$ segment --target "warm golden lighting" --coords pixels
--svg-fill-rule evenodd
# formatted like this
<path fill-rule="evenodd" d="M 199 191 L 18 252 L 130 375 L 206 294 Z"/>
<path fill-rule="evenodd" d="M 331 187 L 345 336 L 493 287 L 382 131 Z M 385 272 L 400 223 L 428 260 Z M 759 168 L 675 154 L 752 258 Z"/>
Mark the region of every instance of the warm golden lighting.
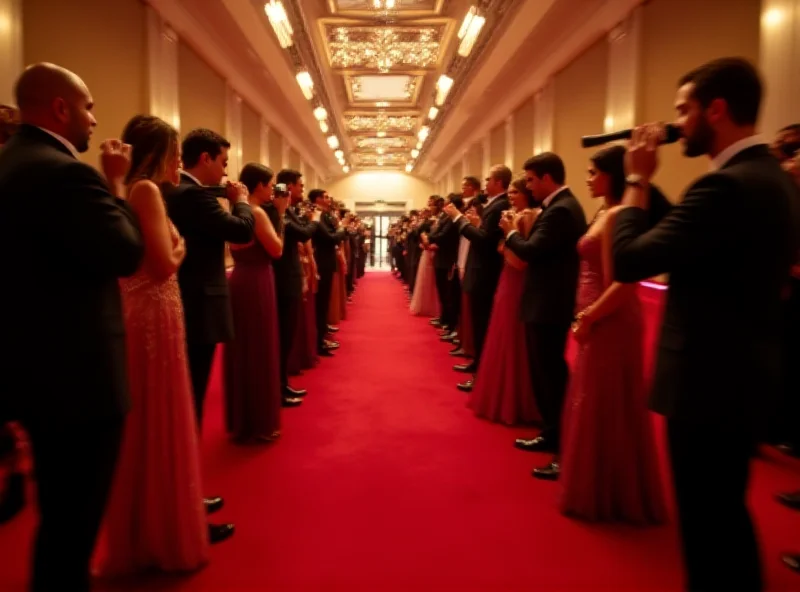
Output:
<path fill-rule="evenodd" d="M 397 28 L 389 27 L 337 26 L 326 30 L 326 38 L 332 67 L 341 69 L 364 68 L 376 69 L 380 72 L 387 73 L 393 68 L 429 68 L 436 65 L 441 47 L 439 30 L 431 27 L 407 27 Z"/>
<path fill-rule="evenodd" d="M 329 127 L 326 121 L 320 121 L 319 123 L 322 133 L 326 133 L 329 131 Z"/>
<path fill-rule="evenodd" d="M 350 169 L 350 167 L 346 165 L 345 164 L 342 168 L 342 169 L 345 174 L 349 173 Z"/>
<path fill-rule="evenodd" d="M 339 142 L 338 138 L 334 135 L 332 135 L 327 138 L 327 142 L 330 148 L 336 150 L 339 146 Z"/>
<path fill-rule="evenodd" d="M 313 111 L 315 117 L 318 121 L 322 121 L 326 119 L 327 119 L 327 112 L 324 107 L 320 106 L 316 108 L 315 107 L 314 113 Z"/>
<path fill-rule="evenodd" d="M 335 155 L 337 159 L 343 159 L 344 154 L 342 150 L 336 150 L 334 154 Z"/>
<path fill-rule="evenodd" d="M 437 106 L 441 106 L 444 102 L 448 94 L 452 87 L 454 80 L 448 76 L 443 74 L 438 80 L 436 86 L 437 92 L 435 101 Z"/>
<path fill-rule="evenodd" d="M 296 79 L 306 99 L 311 100 L 313 97 L 313 90 L 314 86 L 313 81 L 309 72 L 305 71 L 301 71 L 296 75 Z"/>
<path fill-rule="evenodd" d="M 436 107 L 431 107 L 428 114 L 428 118 L 432 121 L 435 120 L 438 115 L 439 111 L 440 110 Z"/>
<path fill-rule="evenodd" d="M 411 173 L 414 167 L 413 163 L 410 162 L 406 165 L 405 170 L 407 173 Z"/>
<path fill-rule="evenodd" d="M 378 131 L 376 135 L 378 136 L 376 137 L 382 138 L 386 137 L 386 132 L 384 131 Z"/>
<path fill-rule="evenodd" d="M 424 143 L 428 136 L 430 132 L 430 128 L 426 126 L 424 126 L 418 131 L 418 136 L 420 143 Z"/>
<path fill-rule="evenodd" d="M 266 14 L 282 48 L 289 48 L 292 44 L 292 39 L 293 31 L 284 8 L 280 0 L 270 0 L 264 7 Z"/>
<path fill-rule="evenodd" d="M 476 7 L 472 6 L 466 15 L 459 31 L 458 37 L 462 40 L 457 51 L 458 55 L 465 57 L 469 56 L 485 23 L 485 17 L 479 15 Z"/>
<path fill-rule="evenodd" d="M 413 149 L 411 152 L 411 156 L 416 159 L 419 155 L 419 153 L 420 153 L 418 149 Z"/>

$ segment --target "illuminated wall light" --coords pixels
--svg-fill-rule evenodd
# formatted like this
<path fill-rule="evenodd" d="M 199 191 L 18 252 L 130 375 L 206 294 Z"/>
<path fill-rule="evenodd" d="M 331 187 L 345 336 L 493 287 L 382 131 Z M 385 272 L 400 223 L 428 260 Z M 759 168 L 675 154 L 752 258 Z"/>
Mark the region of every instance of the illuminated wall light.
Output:
<path fill-rule="evenodd" d="M 270 0 L 264 7 L 266 13 L 273 29 L 278 39 L 280 46 L 285 49 L 292 45 L 292 39 L 293 31 L 284 8 L 280 0 Z"/>
<path fill-rule="evenodd" d="M 413 149 L 411 152 L 411 156 L 416 159 L 419 155 L 420 153 L 418 149 Z"/>
<path fill-rule="evenodd" d="M 782 9 L 778 8 L 773 8 L 768 10 L 764 13 L 762 18 L 763 22 L 766 27 L 773 28 L 779 26 L 785 19 L 785 13 Z"/>
<path fill-rule="evenodd" d="M 344 155 L 343 151 L 341 150 L 336 150 L 335 153 L 334 153 L 337 159 L 342 159 Z"/>
<path fill-rule="evenodd" d="M 476 6 L 471 6 L 463 21 L 458 34 L 458 39 L 463 39 L 467 33 L 471 21 L 477 14 L 478 11 Z"/>
<path fill-rule="evenodd" d="M 326 133 L 329 131 L 329 127 L 326 121 L 320 121 L 319 123 L 322 133 Z"/>
<path fill-rule="evenodd" d="M 471 52 L 485 23 L 486 17 L 475 15 L 470 20 L 466 33 L 459 46 L 457 53 L 463 57 L 467 57 Z"/>
<path fill-rule="evenodd" d="M 377 148 L 376 152 L 381 155 L 384 154 L 385 150 L 384 148 L 380 147 L 378 148 Z"/>
<path fill-rule="evenodd" d="M 423 142 L 421 141 L 419 141 L 416 146 L 416 149 L 421 149 L 423 145 Z"/>
<path fill-rule="evenodd" d="M 350 167 L 346 165 L 345 164 L 342 168 L 342 169 L 345 174 L 349 173 L 350 169 Z"/>
<path fill-rule="evenodd" d="M 377 137 L 382 138 L 386 136 L 386 132 L 382 131 L 380 131 L 376 133 Z"/>
<path fill-rule="evenodd" d="M 452 87 L 454 80 L 448 76 L 443 74 L 440 77 L 436 85 L 437 90 L 435 102 L 439 107 L 443 104 L 448 94 Z"/>
<path fill-rule="evenodd" d="M 320 106 L 316 108 L 315 108 L 313 113 L 315 118 L 319 121 L 324 121 L 327 117 L 327 112 L 324 107 Z"/>
<path fill-rule="evenodd" d="M 436 107 L 431 107 L 428 114 L 428 118 L 432 121 L 435 120 L 438 115 L 439 111 L 440 110 Z"/>
<path fill-rule="evenodd" d="M 420 143 L 424 143 L 424 142 L 427 138 L 430 132 L 430 128 L 426 126 L 424 126 L 418 131 L 418 136 Z"/>
<path fill-rule="evenodd" d="M 336 150 L 339 146 L 339 142 L 338 138 L 334 135 L 332 135 L 327 137 L 327 142 L 331 149 L 332 149 Z"/>
<path fill-rule="evenodd" d="M 381 102 L 376 102 L 376 107 L 381 108 L 389 107 L 390 103 L 386 101 L 379 101 Z"/>
<path fill-rule="evenodd" d="M 301 71 L 296 75 L 296 79 L 306 99 L 311 100 L 313 97 L 313 90 L 314 86 L 313 81 L 310 74 L 306 71 Z"/>
<path fill-rule="evenodd" d="M 413 170 L 414 166 L 412 162 L 411 164 L 410 162 L 406 165 L 405 170 L 408 174 L 409 173 Z"/>

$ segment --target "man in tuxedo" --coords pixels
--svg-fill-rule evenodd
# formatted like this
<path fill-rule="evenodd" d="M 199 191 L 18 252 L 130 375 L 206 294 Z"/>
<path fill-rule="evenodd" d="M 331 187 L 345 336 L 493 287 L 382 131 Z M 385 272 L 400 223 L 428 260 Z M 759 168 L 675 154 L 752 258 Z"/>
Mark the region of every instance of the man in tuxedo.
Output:
<path fill-rule="evenodd" d="M 276 185 L 285 185 L 290 197 L 292 207 L 287 208 L 283 218 L 284 230 L 284 245 L 282 255 L 273 265 L 276 283 L 277 303 L 281 352 L 280 369 L 284 405 L 297 406 L 296 399 L 307 394 L 305 390 L 291 388 L 288 379 L 288 361 L 301 311 L 303 270 L 299 254 L 298 245 L 311 239 L 315 231 L 321 212 L 316 210 L 312 215 L 312 221 L 307 224 L 301 220 L 294 209 L 303 199 L 304 184 L 301 173 L 295 170 L 285 169 L 279 172 L 276 179 Z M 269 208 L 275 208 L 270 203 Z"/>
<path fill-rule="evenodd" d="M 248 190 L 242 183 L 230 183 L 224 188 L 219 186 L 226 173 L 229 144 L 225 138 L 210 130 L 201 128 L 190 131 L 182 142 L 182 160 L 185 169 L 181 171 L 180 184 L 165 194 L 169 216 L 186 242 L 186 256 L 178 272 L 178 277 L 184 310 L 189 368 L 191 376 L 198 430 L 202 428 L 204 401 L 217 343 L 229 341 L 233 338 L 233 325 L 225 267 L 225 242 L 244 244 L 253 240 L 254 219 L 248 200 Z M 223 541 L 233 533 L 233 524 L 210 525 L 211 542 Z M 222 508 L 222 497 L 205 498 L 206 509 L 210 513 Z M 217 198 L 222 191 L 233 205 L 230 214 L 221 206 Z"/>
<path fill-rule="evenodd" d="M 749 475 L 750 458 L 781 385 L 781 297 L 797 252 L 798 190 L 755 131 L 763 88 L 755 67 L 741 58 L 722 58 L 703 65 L 680 79 L 675 105 L 685 156 L 709 155 L 711 171 L 694 182 L 681 199 L 654 227 L 648 227 L 648 188 L 657 168 L 658 143 L 664 132 L 659 124 L 636 128 L 625 160 L 628 186 L 614 228 L 613 263 L 616 280 L 633 283 L 663 273 L 671 274 L 650 407 L 667 418 L 667 434 L 687 579 L 686 590 L 714 590 L 761 591 L 763 586 L 758 546 L 745 499 Z M 730 278 L 740 278 L 733 287 Z"/>
<path fill-rule="evenodd" d="M 144 249 L 137 222 L 123 200 L 124 178 L 130 163 L 130 147 L 115 141 L 104 142 L 101 160 L 105 178 L 78 157 L 87 150 L 94 126 L 93 98 L 78 75 L 52 64 L 37 64 L 26 69 L 14 86 L 22 122 L 20 129 L 0 150 L 0 196 L 5 214 L 0 217 L 0 250 L 6 258 L 6 267 L 16 269 L 14 287 L 2 291 L 3 335 L 10 345 L 0 363 L 1 419 L 19 420 L 30 436 L 37 483 L 40 520 L 34 546 L 32 589 L 36 591 L 64 590 L 89 591 L 90 582 L 89 564 L 111 485 L 129 401 L 124 323 L 118 279 L 132 275 L 140 265 Z M 19 208 L 34 207 L 40 212 L 35 239 L 19 220 Z"/>
<path fill-rule="evenodd" d="M 316 300 L 316 311 L 318 350 L 319 355 L 329 357 L 333 355 L 330 348 L 325 339 L 329 331 L 328 326 L 328 315 L 331 297 L 333 275 L 336 270 L 336 247 L 345 237 L 345 228 L 339 226 L 338 220 L 330 213 L 331 205 L 331 199 L 326 191 L 321 189 L 312 189 L 309 194 L 309 199 L 320 212 L 319 222 L 315 226 L 312 239 L 319 278 Z"/>
<path fill-rule="evenodd" d="M 584 211 L 576 198 L 565 184 L 566 174 L 563 162 L 559 156 L 551 152 L 545 152 L 528 159 L 524 165 L 527 187 L 542 207 L 527 239 L 516 230 L 516 220 L 509 215 L 503 218 L 501 225 L 506 237 L 505 247 L 527 263 L 525 289 L 521 304 L 521 318 L 525 324 L 526 338 L 531 382 L 543 420 L 544 430 L 533 440 L 519 439 L 514 444 L 523 450 L 556 453 L 553 461 L 544 467 L 533 470 L 534 477 L 556 479 L 560 470 L 558 459 L 562 414 L 568 379 L 568 367 L 564 356 L 568 332 L 573 319 L 579 270 L 578 241 L 587 229 Z"/>
<path fill-rule="evenodd" d="M 432 196 L 429 204 L 437 218 L 437 224 L 430 234 L 423 234 L 422 239 L 425 244 L 435 245 L 434 258 L 434 268 L 437 291 L 439 297 L 441 313 L 439 319 L 439 324 L 444 331 L 442 339 L 451 339 L 456 336 L 455 332 L 458 322 L 458 314 L 460 302 L 460 293 L 458 289 L 458 275 L 455 270 L 460 237 L 459 230 L 451 218 L 444 211 L 445 199 L 439 196 Z M 452 199 L 447 203 L 454 203 Z"/>
<path fill-rule="evenodd" d="M 479 220 L 468 214 L 461 214 L 452 202 L 444 208 L 459 230 L 470 242 L 463 285 L 463 289 L 469 296 L 475 355 L 473 362 L 453 367 L 458 371 L 476 373 L 479 365 L 488 328 L 495 293 L 503 267 L 503 257 L 498 251 L 498 246 L 503 237 L 499 224 L 502 212 L 509 208 L 509 203 L 506 193 L 512 179 L 512 171 L 504 165 L 496 165 L 491 168 L 486 181 L 487 199 Z M 458 385 L 459 389 L 465 392 L 471 392 L 474 379 L 470 379 Z"/>

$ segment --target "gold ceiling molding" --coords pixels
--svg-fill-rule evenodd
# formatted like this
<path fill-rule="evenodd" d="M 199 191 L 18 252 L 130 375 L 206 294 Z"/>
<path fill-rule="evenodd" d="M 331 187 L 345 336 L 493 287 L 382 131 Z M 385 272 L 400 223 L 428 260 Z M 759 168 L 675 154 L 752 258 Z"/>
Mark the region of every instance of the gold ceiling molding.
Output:
<path fill-rule="evenodd" d="M 444 24 L 436 26 L 396 26 L 392 27 L 352 26 L 325 24 L 323 36 L 329 63 L 333 69 L 348 70 L 369 69 L 384 72 L 408 69 L 434 69 L 440 64 L 443 54 L 442 40 L 445 32 Z"/>
<path fill-rule="evenodd" d="M 437 15 L 441 13 L 445 0 L 395 0 L 395 7 L 390 11 L 393 16 L 400 17 L 406 16 L 415 17 Z M 332 14 L 360 17 L 374 18 L 383 14 L 384 10 L 376 9 L 374 0 L 328 0 L 328 6 Z"/>
<path fill-rule="evenodd" d="M 379 153 L 382 149 L 385 153 L 407 151 L 411 150 L 416 141 L 415 136 L 400 136 L 394 135 L 389 137 L 365 136 L 354 137 L 353 142 L 357 150 L 362 151 L 366 151 Z"/>
<path fill-rule="evenodd" d="M 343 75 L 348 101 L 352 106 L 371 106 L 378 102 L 385 103 L 391 107 L 414 107 L 417 102 L 423 81 L 423 75 L 401 74 L 364 74 L 355 76 L 349 75 Z"/>
<path fill-rule="evenodd" d="M 373 114 L 346 114 L 344 118 L 347 131 L 356 133 L 375 132 L 410 133 L 414 131 L 419 119 L 418 115 L 391 115 L 383 113 Z"/>
<path fill-rule="evenodd" d="M 352 158 L 356 166 L 381 166 L 396 167 L 404 165 L 408 159 L 407 153 L 387 153 L 383 154 L 369 153 L 353 153 Z"/>

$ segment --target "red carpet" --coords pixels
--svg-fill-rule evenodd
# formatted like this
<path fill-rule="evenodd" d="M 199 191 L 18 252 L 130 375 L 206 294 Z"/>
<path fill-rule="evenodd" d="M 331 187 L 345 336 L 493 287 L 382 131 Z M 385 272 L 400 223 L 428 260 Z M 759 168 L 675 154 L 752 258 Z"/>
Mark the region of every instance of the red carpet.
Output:
<path fill-rule="evenodd" d="M 238 447 L 228 443 L 222 432 L 219 379 L 215 378 L 203 446 L 208 494 L 224 495 L 227 505 L 218 518 L 237 522 L 236 537 L 213 548 L 211 564 L 195 576 L 136 584 L 132 589 L 231 591 L 235 590 L 492 591 L 678 591 L 681 578 L 674 525 L 651 529 L 583 524 L 563 517 L 555 509 L 559 485 L 533 480 L 530 469 L 547 458 L 514 450 L 511 443 L 516 436 L 528 433 L 477 420 L 465 407 L 465 396 L 453 388 L 460 376 L 450 370 L 453 361 L 425 319 L 409 317 L 400 283 L 386 273 L 369 273 L 361 283 L 349 319 L 341 324 L 341 348 L 336 356 L 294 382 L 309 389 L 306 405 L 285 411 L 284 437 L 272 447 Z M 761 530 L 770 591 L 800 590 L 800 577 L 780 565 L 779 552 L 791 548 L 800 550 L 800 513 L 789 512 L 771 500 L 776 491 L 800 487 L 799 466 L 776 454 L 755 465 L 752 500 Z M 0 528 L 0 590 L 24 590 L 33 511 Z"/>

